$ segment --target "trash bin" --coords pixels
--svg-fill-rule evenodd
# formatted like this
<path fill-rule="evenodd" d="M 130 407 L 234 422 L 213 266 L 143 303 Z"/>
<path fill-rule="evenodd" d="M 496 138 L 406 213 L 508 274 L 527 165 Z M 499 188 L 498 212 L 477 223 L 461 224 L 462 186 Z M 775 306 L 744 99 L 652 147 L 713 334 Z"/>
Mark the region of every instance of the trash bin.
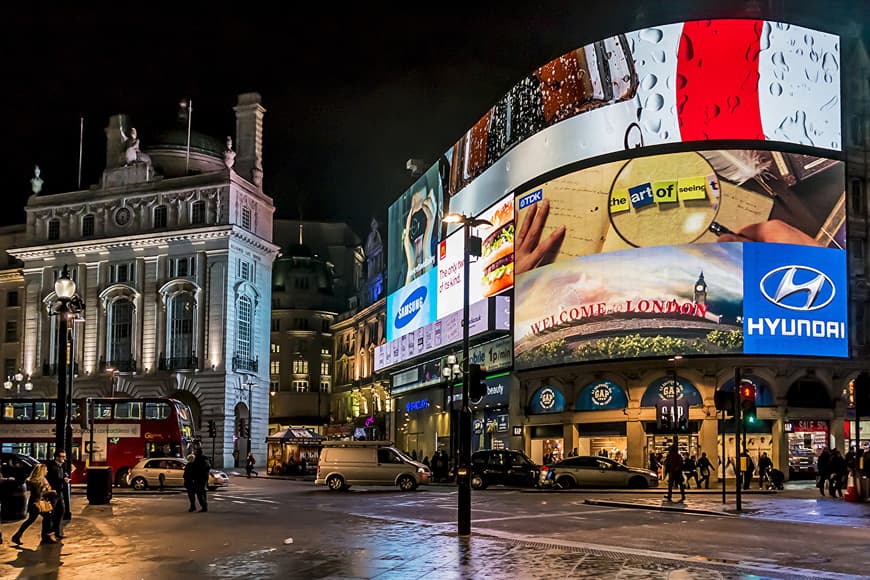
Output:
<path fill-rule="evenodd" d="M 0 510 L 0 519 L 4 522 L 12 522 L 21 520 L 27 517 L 27 494 L 25 482 L 16 481 L 3 482 L 0 488 L 0 501 L 2 501 L 2 510 Z"/>
<path fill-rule="evenodd" d="M 107 504 L 111 501 L 112 495 L 112 467 L 87 467 L 87 498 L 90 504 L 99 505 Z"/>

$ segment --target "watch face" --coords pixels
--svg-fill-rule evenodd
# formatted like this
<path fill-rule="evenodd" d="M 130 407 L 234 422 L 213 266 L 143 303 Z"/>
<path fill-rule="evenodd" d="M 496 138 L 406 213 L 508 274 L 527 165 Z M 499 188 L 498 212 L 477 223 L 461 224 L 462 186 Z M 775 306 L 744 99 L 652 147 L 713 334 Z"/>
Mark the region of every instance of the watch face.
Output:
<path fill-rule="evenodd" d="M 702 290 L 703 292 L 705 288 L 703 285 L 699 284 L 700 285 L 696 285 L 696 291 L 701 292 Z"/>
<path fill-rule="evenodd" d="M 131 214 L 130 210 L 126 207 L 122 207 L 116 211 L 114 218 L 117 225 L 123 226 L 130 222 Z"/>

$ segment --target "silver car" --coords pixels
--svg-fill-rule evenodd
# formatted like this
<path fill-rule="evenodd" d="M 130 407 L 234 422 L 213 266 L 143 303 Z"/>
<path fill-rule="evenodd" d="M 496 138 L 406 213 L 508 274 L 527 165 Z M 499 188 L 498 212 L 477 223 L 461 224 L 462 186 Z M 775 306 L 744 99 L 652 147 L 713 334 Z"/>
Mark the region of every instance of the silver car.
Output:
<path fill-rule="evenodd" d="M 576 456 L 542 467 L 541 474 L 541 483 L 552 482 L 555 487 L 565 489 L 576 487 L 591 487 L 614 488 L 622 487 L 635 488 L 657 487 L 659 483 L 657 474 L 649 470 L 625 466 L 610 459 L 597 456 Z"/>
<path fill-rule="evenodd" d="M 186 459 L 165 457 L 163 458 L 150 458 L 141 460 L 127 473 L 127 484 L 137 490 L 143 490 L 149 488 L 176 487 L 184 485 L 183 471 L 187 462 Z M 211 469 L 207 486 L 210 491 L 228 485 L 228 477 L 226 473 L 216 469 Z"/>

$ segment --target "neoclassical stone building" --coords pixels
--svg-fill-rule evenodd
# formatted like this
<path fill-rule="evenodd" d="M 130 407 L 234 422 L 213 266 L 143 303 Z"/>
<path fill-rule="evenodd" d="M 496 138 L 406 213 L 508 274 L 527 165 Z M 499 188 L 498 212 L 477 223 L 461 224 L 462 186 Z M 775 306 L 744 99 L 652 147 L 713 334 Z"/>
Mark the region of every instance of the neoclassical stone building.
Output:
<path fill-rule="evenodd" d="M 245 423 L 250 416 L 252 452 L 264 457 L 269 395 L 269 330 L 272 264 L 279 248 L 272 243 L 274 201 L 263 191 L 262 140 L 264 108 L 257 93 L 241 94 L 234 109 L 236 122 L 235 149 L 229 136 L 225 143 L 193 131 L 188 145 L 187 124 L 162 133 L 134 130 L 124 115 L 112 116 L 106 128 L 106 163 L 100 183 L 83 190 L 47 195 L 35 191 L 26 208 L 27 221 L 24 242 L 8 252 L 23 263 L 21 370 L 33 378 L 34 394 L 55 395 L 55 316 L 50 315 L 55 299 L 54 282 L 66 265 L 84 304 L 84 323 L 74 323 L 76 336 L 73 360 L 77 368 L 73 397 L 106 396 L 115 393 L 133 396 L 172 396 L 191 405 L 199 435 L 207 437 L 207 421 L 216 420 L 217 439 L 203 441 L 209 451 L 214 442 L 216 466 L 229 466 L 246 451 Z"/>

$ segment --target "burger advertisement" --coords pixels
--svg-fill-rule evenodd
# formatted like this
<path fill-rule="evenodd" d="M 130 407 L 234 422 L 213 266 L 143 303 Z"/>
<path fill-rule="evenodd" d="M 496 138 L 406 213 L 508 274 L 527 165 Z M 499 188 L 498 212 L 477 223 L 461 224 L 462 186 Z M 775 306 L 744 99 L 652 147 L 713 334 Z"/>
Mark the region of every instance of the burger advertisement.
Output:
<path fill-rule="evenodd" d="M 514 279 L 514 240 L 515 230 L 514 207 L 514 195 L 509 195 L 477 216 L 480 219 L 490 222 L 491 226 L 485 225 L 473 229 L 471 234 L 481 239 L 482 245 L 481 256 L 471 258 L 469 269 L 470 274 L 469 301 L 472 304 L 485 298 L 499 294 L 513 287 Z M 437 303 L 438 319 L 463 308 L 463 232 L 461 228 L 455 230 L 440 242 L 438 251 Z"/>

